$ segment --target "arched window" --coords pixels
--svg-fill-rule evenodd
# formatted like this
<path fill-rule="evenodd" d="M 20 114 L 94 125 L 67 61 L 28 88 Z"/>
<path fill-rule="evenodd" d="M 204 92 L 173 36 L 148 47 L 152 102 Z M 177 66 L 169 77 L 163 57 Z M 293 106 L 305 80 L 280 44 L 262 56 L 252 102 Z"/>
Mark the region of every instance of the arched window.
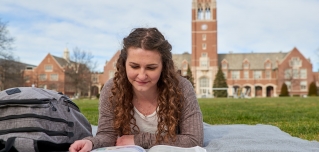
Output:
<path fill-rule="evenodd" d="M 210 8 L 206 8 L 205 11 L 205 19 L 211 19 L 211 13 Z"/>
<path fill-rule="evenodd" d="M 197 13 L 197 17 L 199 21 L 200 20 L 204 19 L 204 15 L 203 10 L 202 8 L 199 8 Z"/>
<path fill-rule="evenodd" d="M 204 12 L 202 8 L 201 9 L 201 19 L 204 19 Z"/>

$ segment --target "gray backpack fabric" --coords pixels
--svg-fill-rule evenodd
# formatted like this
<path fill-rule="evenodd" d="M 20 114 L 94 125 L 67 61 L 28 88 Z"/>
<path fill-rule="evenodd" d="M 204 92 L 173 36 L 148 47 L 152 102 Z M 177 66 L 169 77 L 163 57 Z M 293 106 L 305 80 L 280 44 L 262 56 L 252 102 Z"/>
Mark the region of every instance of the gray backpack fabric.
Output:
<path fill-rule="evenodd" d="M 61 94 L 55 91 L 31 87 L 20 87 L 5 90 L 0 92 L 0 152 L 15 151 L 23 152 L 62 151 L 68 151 L 69 146 L 76 140 L 78 140 L 88 136 L 92 136 L 92 129 L 90 124 L 80 111 L 76 104 L 70 100 L 67 96 Z"/>

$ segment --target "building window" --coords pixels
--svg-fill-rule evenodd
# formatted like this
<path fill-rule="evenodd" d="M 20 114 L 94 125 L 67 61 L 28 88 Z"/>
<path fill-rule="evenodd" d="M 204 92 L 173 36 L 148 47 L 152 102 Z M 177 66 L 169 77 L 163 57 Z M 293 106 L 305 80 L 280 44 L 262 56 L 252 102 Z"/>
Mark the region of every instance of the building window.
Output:
<path fill-rule="evenodd" d="M 46 79 L 46 74 L 40 74 L 39 77 L 40 82 L 41 81 L 45 81 Z"/>
<path fill-rule="evenodd" d="M 45 65 L 44 67 L 46 72 L 50 72 L 53 71 L 53 66 L 51 65 Z"/>
<path fill-rule="evenodd" d="M 232 71 L 232 79 L 240 79 L 240 71 Z"/>
<path fill-rule="evenodd" d="M 27 70 L 33 70 L 33 68 L 34 67 L 28 66 L 24 69 Z"/>
<path fill-rule="evenodd" d="M 208 78 L 204 77 L 205 78 L 200 78 L 200 87 L 209 87 L 209 82 Z"/>
<path fill-rule="evenodd" d="M 261 79 L 262 77 L 262 71 L 254 71 L 254 79 Z"/>
<path fill-rule="evenodd" d="M 206 94 L 204 95 L 210 94 L 209 81 L 209 79 L 205 77 L 203 77 L 199 79 L 199 84 L 200 94 Z"/>
<path fill-rule="evenodd" d="M 291 89 L 291 82 L 289 81 L 285 81 L 286 86 L 287 84 L 288 91 L 292 90 Z"/>
<path fill-rule="evenodd" d="M 243 66 L 244 69 L 249 69 L 249 63 L 244 63 Z"/>
<path fill-rule="evenodd" d="M 207 57 L 207 53 L 202 53 L 200 58 L 199 61 L 199 66 L 202 67 L 209 67 L 209 58 Z"/>
<path fill-rule="evenodd" d="M 210 8 L 206 8 L 205 11 L 205 19 L 208 19 L 206 20 L 211 19 L 211 13 Z"/>
<path fill-rule="evenodd" d="M 285 72 L 285 76 L 284 74 L 285 79 L 290 79 L 292 75 L 291 73 L 291 69 L 286 69 Z"/>
<path fill-rule="evenodd" d="M 227 69 L 228 67 L 227 63 L 222 63 L 222 69 Z"/>
<path fill-rule="evenodd" d="M 267 62 L 265 65 L 266 70 L 267 69 L 270 69 L 271 67 L 271 63 Z"/>
<path fill-rule="evenodd" d="M 301 61 L 298 57 L 295 57 L 291 58 L 290 62 L 290 66 L 292 67 L 296 67 L 294 68 L 299 67 L 301 66 Z"/>
<path fill-rule="evenodd" d="M 299 77 L 299 69 L 293 69 L 293 77 L 294 79 L 298 79 Z"/>
<path fill-rule="evenodd" d="M 307 77 L 307 69 L 301 69 L 300 72 L 300 78 L 302 79 L 306 79 Z"/>
<path fill-rule="evenodd" d="M 301 81 L 300 84 L 300 90 L 305 91 L 307 90 L 307 81 Z"/>
<path fill-rule="evenodd" d="M 113 78 L 115 73 L 114 71 L 109 71 L 109 79 Z"/>
<path fill-rule="evenodd" d="M 267 70 L 266 72 L 266 76 L 264 76 L 268 79 L 271 79 L 271 71 Z"/>
<path fill-rule="evenodd" d="M 201 57 L 207 57 L 207 53 L 206 52 L 202 52 L 204 53 L 201 53 Z"/>
<path fill-rule="evenodd" d="M 204 19 L 204 13 L 202 8 L 198 8 L 197 15 L 197 19 L 200 20 Z"/>
<path fill-rule="evenodd" d="M 206 43 L 203 43 L 202 45 L 202 49 L 205 50 L 206 50 Z"/>
<path fill-rule="evenodd" d="M 58 74 L 50 74 L 50 80 L 53 81 L 58 81 Z"/>
<path fill-rule="evenodd" d="M 208 66 L 207 62 L 208 64 L 207 60 L 202 60 L 204 61 L 200 61 L 200 66 L 203 67 L 208 67 Z"/>
<path fill-rule="evenodd" d="M 202 40 L 205 41 L 206 39 L 206 34 L 202 34 Z"/>
<path fill-rule="evenodd" d="M 244 71 L 244 79 L 249 79 L 249 71 Z"/>

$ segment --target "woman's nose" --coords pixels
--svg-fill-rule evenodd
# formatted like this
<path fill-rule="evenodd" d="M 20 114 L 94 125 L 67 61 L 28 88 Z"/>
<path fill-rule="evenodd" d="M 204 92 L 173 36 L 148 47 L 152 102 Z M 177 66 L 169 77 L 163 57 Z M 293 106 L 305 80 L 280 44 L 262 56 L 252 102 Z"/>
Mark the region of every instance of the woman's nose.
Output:
<path fill-rule="evenodd" d="M 147 77 L 147 75 L 144 70 L 140 70 L 139 75 L 138 73 L 138 78 L 141 80 L 145 80 Z"/>

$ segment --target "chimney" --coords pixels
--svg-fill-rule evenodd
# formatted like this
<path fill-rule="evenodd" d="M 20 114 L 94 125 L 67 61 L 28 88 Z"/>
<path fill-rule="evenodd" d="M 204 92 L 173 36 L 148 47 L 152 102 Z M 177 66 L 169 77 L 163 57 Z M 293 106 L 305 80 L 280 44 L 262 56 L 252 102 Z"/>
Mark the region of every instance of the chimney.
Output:
<path fill-rule="evenodd" d="M 70 61 L 69 54 L 69 52 L 67 48 L 65 48 L 64 52 L 63 57 L 65 60 Z"/>

